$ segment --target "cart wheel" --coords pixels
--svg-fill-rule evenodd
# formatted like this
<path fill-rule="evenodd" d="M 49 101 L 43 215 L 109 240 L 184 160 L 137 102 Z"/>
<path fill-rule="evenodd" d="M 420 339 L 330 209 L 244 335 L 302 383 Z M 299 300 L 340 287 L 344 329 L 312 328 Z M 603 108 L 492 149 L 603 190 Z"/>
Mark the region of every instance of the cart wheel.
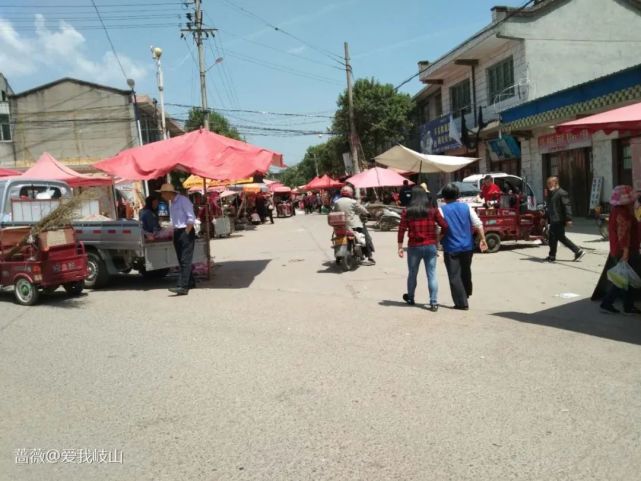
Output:
<path fill-rule="evenodd" d="M 499 251 L 501 243 L 501 237 L 496 233 L 489 233 L 485 236 L 488 249 L 487 252 L 490 253 L 495 253 Z"/>
<path fill-rule="evenodd" d="M 90 251 L 87 255 L 87 262 L 88 274 L 84 282 L 84 287 L 90 289 L 98 289 L 104 286 L 108 282 L 109 276 L 105 262 L 102 259 L 99 254 Z"/>
<path fill-rule="evenodd" d="M 40 293 L 39 292 L 38 287 L 26 278 L 20 277 L 15 283 L 14 293 L 17 303 L 21 305 L 28 306 L 34 305 L 38 301 Z"/>
<path fill-rule="evenodd" d="M 74 296 L 72 297 L 78 296 L 81 294 L 84 288 L 84 283 L 80 281 L 81 282 L 75 282 L 63 284 L 63 287 L 69 296 Z"/>

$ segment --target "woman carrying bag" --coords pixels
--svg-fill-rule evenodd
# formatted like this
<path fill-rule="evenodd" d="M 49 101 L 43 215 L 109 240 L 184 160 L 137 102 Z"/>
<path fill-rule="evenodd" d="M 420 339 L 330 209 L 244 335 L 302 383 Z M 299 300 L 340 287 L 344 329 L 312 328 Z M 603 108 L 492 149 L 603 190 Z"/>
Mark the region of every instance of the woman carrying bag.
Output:
<path fill-rule="evenodd" d="M 626 185 L 615 186 L 610 200 L 611 210 L 609 221 L 609 236 L 611 261 L 628 263 L 637 272 L 641 265 L 639 224 L 634 214 L 635 197 L 633 187 Z M 612 282 L 608 282 L 608 291 L 600 306 L 602 312 L 610 314 L 617 314 L 621 312 L 613 306 L 618 296 L 623 298 L 624 314 L 641 314 L 641 310 L 634 306 L 634 291 L 630 286 L 625 290 L 615 286 Z"/>

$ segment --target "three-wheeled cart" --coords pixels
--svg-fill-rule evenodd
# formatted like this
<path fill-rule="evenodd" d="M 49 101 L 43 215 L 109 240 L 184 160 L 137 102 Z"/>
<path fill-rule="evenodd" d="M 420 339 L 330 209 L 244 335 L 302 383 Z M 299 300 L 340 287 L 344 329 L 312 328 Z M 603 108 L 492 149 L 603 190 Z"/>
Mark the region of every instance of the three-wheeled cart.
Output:
<path fill-rule="evenodd" d="M 61 286 L 72 296 L 77 296 L 82 292 L 87 272 L 87 258 L 83 245 L 76 240 L 74 229 L 70 227 L 42 232 L 35 236 L 30 236 L 31 226 L 0 228 L 0 286 L 14 286 L 15 300 L 22 305 L 34 305 L 38 300 L 41 292 L 51 293 Z M 26 244 L 21 241 L 29 236 Z"/>
<path fill-rule="evenodd" d="M 478 207 L 476 210 L 483 225 L 489 253 L 499 252 L 502 242 L 507 241 L 531 241 L 540 240 L 547 245 L 547 225 L 545 214 L 542 210 L 529 211 L 524 209 L 523 213 L 520 208 L 483 207 Z"/>

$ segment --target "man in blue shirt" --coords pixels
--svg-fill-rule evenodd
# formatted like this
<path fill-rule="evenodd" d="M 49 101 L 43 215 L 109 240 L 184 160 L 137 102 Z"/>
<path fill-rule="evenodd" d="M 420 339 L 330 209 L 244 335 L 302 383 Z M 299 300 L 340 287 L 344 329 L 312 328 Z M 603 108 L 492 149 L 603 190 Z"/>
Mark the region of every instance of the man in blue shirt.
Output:
<path fill-rule="evenodd" d="M 455 309 L 464 310 L 469 310 L 468 298 L 472 295 L 472 275 L 471 270 L 472 258 L 475 245 L 473 232 L 476 231 L 480 237 L 480 248 L 483 253 L 487 250 L 487 246 L 482 223 L 475 211 L 471 208 L 469 204 L 457 201 L 461 192 L 455 184 L 448 184 L 443 188 L 442 193 L 445 204 L 442 208 L 443 215 L 448 225 L 448 230 L 442 241 L 445 262 Z"/>
<path fill-rule="evenodd" d="M 195 233 L 194 226 L 196 218 L 193 205 L 188 198 L 178 193 L 172 184 L 163 184 L 159 191 L 163 199 L 170 203 L 170 216 L 174 231 L 173 236 L 173 241 L 180 268 L 177 287 L 168 289 L 178 296 L 187 295 L 190 288 L 194 287 L 195 283 L 192 272 L 192 263 L 195 245 Z"/>

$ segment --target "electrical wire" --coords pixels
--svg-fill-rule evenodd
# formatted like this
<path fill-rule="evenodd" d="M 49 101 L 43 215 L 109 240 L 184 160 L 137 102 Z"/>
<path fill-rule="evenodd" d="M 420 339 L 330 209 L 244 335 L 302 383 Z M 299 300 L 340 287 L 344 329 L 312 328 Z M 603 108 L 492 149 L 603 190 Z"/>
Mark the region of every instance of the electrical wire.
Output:
<path fill-rule="evenodd" d="M 227 49 L 228 54 L 240 60 L 274 70 L 325 83 L 333 85 L 341 85 L 343 84 L 334 79 L 320 75 L 314 74 L 289 67 L 279 64 L 269 62 L 234 51 Z"/>
<path fill-rule="evenodd" d="M 502 19 L 493 25 L 494 28 L 499 25 L 505 22 L 512 17 L 523 11 L 537 0 L 528 0 L 525 4 L 511 12 Z M 415 78 L 419 76 L 431 67 L 431 65 L 419 71 L 419 72 L 414 74 L 405 80 L 395 87 L 395 90 L 397 90 L 411 81 Z"/>
<path fill-rule="evenodd" d="M 110 45 L 113 53 L 116 59 L 124 78 L 127 82 L 128 77 L 117 53 L 115 48 L 108 30 L 103 21 L 99 10 L 95 2 L 95 0 L 91 0 L 97 15 L 102 25 Z"/>
<path fill-rule="evenodd" d="M 234 108 L 240 108 L 240 102 L 230 68 L 228 68 L 228 64 L 223 63 L 222 66 L 223 75 L 226 77 L 232 96 L 234 100 Z M 223 43 L 222 37 L 218 34 L 213 37 L 214 45 L 222 58 L 224 59 L 226 55 L 225 49 Z"/>
<path fill-rule="evenodd" d="M 77 4 L 28 4 L 20 3 L 18 4 L 0 4 L 0 8 L 18 8 L 23 9 L 27 7 L 30 8 L 46 8 L 59 9 L 57 8 L 91 9 L 91 6 L 85 6 Z M 174 2 L 155 2 L 133 3 L 121 3 L 101 4 L 99 8 L 131 7 L 130 6 L 148 7 L 153 6 L 172 6 L 176 7 L 186 2 Z"/>
<path fill-rule="evenodd" d="M 263 17 L 241 6 L 236 4 L 230 0 L 223 0 L 224 3 L 259 21 L 275 31 L 287 36 L 326 56 L 344 67 L 344 61 L 343 57 L 323 48 L 318 47 L 287 31 L 275 25 Z"/>
<path fill-rule="evenodd" d="M 238 109 L 214 109 L 212 110 L 222 111 L 246 113 L 253 113 L 266 115 L 299 117 L 324 118 L 333 119 L 333 116 L 322 115 L 315 113 L 301 113 L 279 112 L 262 111 L 258 110 Z M 200 108 L 199 106 L 183 104 L 171 103 L 165 103 L 168 105 L 176 107 L 191 108 Z"/>

